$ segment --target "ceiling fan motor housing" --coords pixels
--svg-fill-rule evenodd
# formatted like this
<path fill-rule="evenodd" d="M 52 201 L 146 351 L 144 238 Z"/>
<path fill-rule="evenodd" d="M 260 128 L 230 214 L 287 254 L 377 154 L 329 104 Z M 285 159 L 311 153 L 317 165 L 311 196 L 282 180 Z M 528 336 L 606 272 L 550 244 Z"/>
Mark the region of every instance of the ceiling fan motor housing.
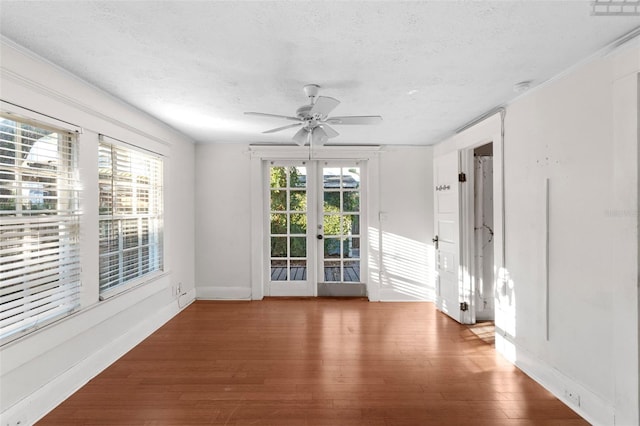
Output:
<path fill-rule="evenodd" d="M 296 113 L 298 117 L 302 119 L 306 119 L 310 117 L 309 113 L 313 106 L 313 105 L 309 104 L 311 105 L 304 105 L 297 109 Z"/>

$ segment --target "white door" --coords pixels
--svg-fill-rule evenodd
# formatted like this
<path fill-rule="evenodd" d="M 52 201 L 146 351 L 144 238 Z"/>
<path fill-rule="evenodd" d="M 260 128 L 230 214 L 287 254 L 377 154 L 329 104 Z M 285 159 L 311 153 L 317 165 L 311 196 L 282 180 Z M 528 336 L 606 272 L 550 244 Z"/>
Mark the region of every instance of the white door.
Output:
<path fill-rule="evenodd" d="M 308 224 L 315 224 L 315 197 L 308 195 L 313 193 L 313 170 L 307 162 L 269 162 L 268 169 L 267 225 L 268 245 L 267 252 L 269 275 L 265 288 L 265 296 L 315 296 L 315 237 L 314 228 Z"/>
<path fill-rule="evenodd" d="M 459 175 L 459 153 L 455 151 L 434 159 L 434 211 L 434 225 L 435 233 L 434 242 L 436 258 L 436 304 L 437 308 L 459 322 L 468 322 L 466 313 L 469 308 L 468 304 L 463 304 L 463 279 L 460 267 L 461 248 L 460 243 L 460 206 Z"/>
<path fill-rule="evenodd" d="M 318 232 L 319 247 L 318 264 L 318 281 L 324 283 L 335 283 L 354 284 L 362 282 L 361 260 L 363 243 L 361 232 L 361 226 L 363 214 L 361 167 L 358 163 L 348 163 L 322 162 L 318 169 L 321 174 L 322 186 L 319 191 Z M 343 293 L 348 295 L 348 288 L 344 287 Z"/>
<path fill-rule="evenodd" d="M 270 161 L 266 172 L 268 191 L 265 223 L 268 239 L 265 256 L 269 270 L 265 290 L 266 296 L 318 296 L 318 285 L 322 285 L 323 294 L 328 295 L 325 291 L 337 291 L 336 295 L 360 295 L 334 284 L 359 285 L 363 288 L 361 264 L 363 237 L 360 232 L 363 214 L 361 168 L 357 163 L 340 163 L 313 160 L 309 161 Z"/>

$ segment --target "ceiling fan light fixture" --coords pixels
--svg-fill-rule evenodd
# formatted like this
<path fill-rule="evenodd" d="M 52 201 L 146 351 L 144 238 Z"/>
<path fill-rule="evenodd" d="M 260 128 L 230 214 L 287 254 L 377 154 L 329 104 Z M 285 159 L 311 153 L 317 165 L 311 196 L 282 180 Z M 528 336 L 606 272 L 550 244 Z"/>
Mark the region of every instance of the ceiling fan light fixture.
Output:
<path fill-rule="evenodd" d="M 322 129 L 325 133 L 328 139 L 329 138 L 333 138 L 339 136 L 339 133 L 329 126 L 325 124 L 320 124 L 318 127 Z"/>
<path fill-rule="evenodd" d="M 307 128 L 303 127 L 294 135 L 292 139 L 300 146 L 304 146 L 306 144 L 308 137 L 308 132 Z"/>
<path fill-rule="evenodd" d="M 314 146 L 324 145 L 328 140 L 328 136 L 326 132 L 320 127 L 315 127 L 311 132 L 312 142 Z"/>

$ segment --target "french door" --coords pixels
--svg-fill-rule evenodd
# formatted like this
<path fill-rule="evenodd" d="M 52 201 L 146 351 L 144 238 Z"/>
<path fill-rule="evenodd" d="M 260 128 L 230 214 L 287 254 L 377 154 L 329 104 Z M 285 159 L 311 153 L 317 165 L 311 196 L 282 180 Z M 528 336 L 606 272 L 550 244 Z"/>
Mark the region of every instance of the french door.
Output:
<path fill-rule="evenodd" d="M 268 277 L 265 287 L 265 296 L 317 296 L 318 283 L 362 283 L 362 259 L 364 243 L 361 233 L 361 219 L 364 215 L 363 208 L 363 174 L 359 162 L 333 162 L 312 160 L 308 161 L 268 161 L 267 173 L 268 199 L 265 217 L 265 224 L 268 231 L 268 247 L 265 246 L 268 269 Z"/>

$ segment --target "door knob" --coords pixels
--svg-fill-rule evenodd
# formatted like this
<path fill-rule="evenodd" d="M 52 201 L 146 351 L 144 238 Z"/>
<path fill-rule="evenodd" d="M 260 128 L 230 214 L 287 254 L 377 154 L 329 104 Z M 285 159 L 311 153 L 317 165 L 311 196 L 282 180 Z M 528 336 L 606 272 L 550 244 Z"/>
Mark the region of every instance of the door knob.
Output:
<path fill-rule="evenodd" d="M 432 239 L 432 241 L 434 244 L 436 250 L 438 249 L 438 245 L 439 239 L 437 235 Z"/>
<path fill-rule="evenodd" d="M 322 234 L 318 234 L 317 237 L 318 240 L 322 240 L 323 239 L 323 235 Z"/>

